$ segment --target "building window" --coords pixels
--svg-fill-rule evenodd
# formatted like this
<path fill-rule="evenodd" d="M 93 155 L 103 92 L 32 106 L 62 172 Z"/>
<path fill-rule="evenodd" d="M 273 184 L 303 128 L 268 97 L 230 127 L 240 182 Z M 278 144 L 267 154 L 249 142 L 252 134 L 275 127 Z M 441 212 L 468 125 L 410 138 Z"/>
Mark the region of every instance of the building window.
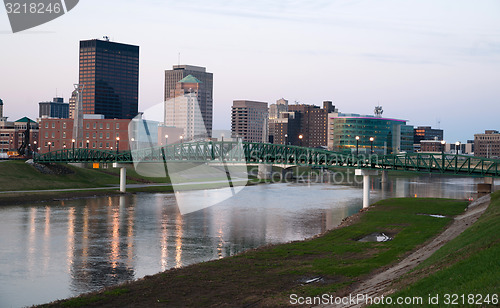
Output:
<path fill-rule="evenodd" d="M 103 143 L 101 141 L 99 144 L 99 148 L 102 148 L 103 147 Z"/>
<path fill-rule="evenodd" d="M 89 123 L 86 123 L 86 129 L 89 129 L 90 127 Z"/>
<path fill-rule="evenodd" d="M 52 122 L 52 128 L 55 128 L 55 122 Z"/>
<path fill-rule="evenodd" d="M 89 139 L 89 133 L 86 133 L 86 139 Z"/>
<path fill-rule="evenodd" d="M 52 132 L 52 138 L 55 138 L 55 134 L 56 133 Z"/>
<path fill-rule="evenodd" d="M 100 123 L 99 126 L 100 129 L 103 129 L 103 123 Z"/>
<path fill-rule="evenodd" d="M 66 122 L 63 122 L 63 129 L 66 129 Z"/>
<path fill-rule="evenodd" d="M 110 127 L 109 123 L 106 123 L 106 129 L 109 129 Z"/>
<path fill-rule="evenodd" d="M 45 138 L 48 138 L 48 132 L 45 132 Z"/>
<path fill-rule="evenodd" d="M 93 123 L 93 129 L 96 129 L 96 123 Z"/>
<path fill-rule="evenodd" d="M 119 123 L 116 123 L 116 129 L 119 129 Z"/>
<path fill-rule="evenodd" d="M 66 132 L 63 132 L 63 138 L 66 138 Z"/>
<path fill-rule="evenodd" d="M 49 127 L 49 123 L 47 121 L 45 124 L 45 128 L 48 128 Z"/>

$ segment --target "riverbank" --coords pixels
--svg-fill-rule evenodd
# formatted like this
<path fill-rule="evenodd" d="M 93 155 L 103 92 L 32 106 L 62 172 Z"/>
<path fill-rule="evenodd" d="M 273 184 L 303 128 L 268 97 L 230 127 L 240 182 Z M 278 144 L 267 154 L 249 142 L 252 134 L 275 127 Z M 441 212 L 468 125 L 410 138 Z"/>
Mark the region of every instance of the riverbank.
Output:
<path fill-rule="evenodd" d="M 295 294 L 305 298 L 327 293 L 334 294 L 342 291 L 370 276 L 373 272 L 395 263 L 438 234 L 453 221 L 452 217 L 462 212 L 468 203 L 462 201 L 439 199 L 412 199 L 385 200 L 345 220 L 341 227 L 309 240 L 261 248 L 221 260 L 192 265 L 184 268 L 172 270 L 99 292 L 44 306 L 78 307 L 89 306 L 115 307 L 120 306 L 148 307 L 153 306 L 187 307 L 224 306 L 238 307 L 251 306 L 290 306 L 290 295 Z M 395 239 L 385 242 L 367 242 L 357 241 L 367 235 L 381 232 Z M 431 217 L 423 214 L 443 215 L 443 218 Z"/>
<path fill-rule="evenodd" d="M 119 169 L 92 169 L 80 168 L 69 165 L 61 164 L 48 165 L 44 170 L 40 170 L 22 161 L 5 161 L 0 166 L 0 205 L 15 205 L 49 201 L 112 195 L 120 195 L 119 188 Z M 127 193 L 131 194 L 144 192 L 151 193 L 169 193 L 173 192 L 169 177 L 155 178 L 144 177 L 138 174 L 131 165 L 127 171 Z M 183 189 L 201 189 L 220 188 L 220 182 L 208 180 L 205 184 L 196 184 L 184 183 Z M 254 185 L 265 182 L 249 175 L 248 185 Z M 225 185 L 227 180 L 222 181 Z"/>

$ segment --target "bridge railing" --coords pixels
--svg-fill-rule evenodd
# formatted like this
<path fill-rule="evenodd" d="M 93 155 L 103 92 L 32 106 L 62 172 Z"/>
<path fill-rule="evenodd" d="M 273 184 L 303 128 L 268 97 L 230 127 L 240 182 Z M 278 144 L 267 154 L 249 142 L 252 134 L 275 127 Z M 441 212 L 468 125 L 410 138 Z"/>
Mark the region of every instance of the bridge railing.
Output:
<path fill-rule="evenodd" d="M 118 162 L 126 163 L 139 162 L 156 162 L 179 161 L 253 163 L 262 163 L 307 166 L 331 166 L 355 168 L 365 168 L 421 172 L 448 173 L 462 175 L 487 176 L 500 176 L 500 160 L 462 155 L 431 153 L 410 153 L 385 155 L 365 154 L 358 155 L 334 152 L 323 149 L 309 148 L 290 145 L 225 141 L 216 142 L 189 142 L 122 152 L 88 149 L 68 149 L 53 151 L 35 156 L 34 160 L 41 163 L 62 162 L 101 162 L 105 163 Z"/>

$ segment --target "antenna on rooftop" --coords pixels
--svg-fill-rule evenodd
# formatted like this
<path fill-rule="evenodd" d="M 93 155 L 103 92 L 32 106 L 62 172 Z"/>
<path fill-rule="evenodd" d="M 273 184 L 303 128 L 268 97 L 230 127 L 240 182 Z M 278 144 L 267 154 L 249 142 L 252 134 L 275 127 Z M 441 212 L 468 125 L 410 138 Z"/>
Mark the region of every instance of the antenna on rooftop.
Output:
<path fill-rule="evenodd" d="M 110 41 L 110 40 L 109 36 L 103 36 L 103 39 L 106 41 Z"/>
<path fill-rule="evenodd" d="M 178 65 L 182 64 L 181 63 L 181 59 L 180 61 L 181 57 L 181 53 L 179 51 L 178 56 Z"/>

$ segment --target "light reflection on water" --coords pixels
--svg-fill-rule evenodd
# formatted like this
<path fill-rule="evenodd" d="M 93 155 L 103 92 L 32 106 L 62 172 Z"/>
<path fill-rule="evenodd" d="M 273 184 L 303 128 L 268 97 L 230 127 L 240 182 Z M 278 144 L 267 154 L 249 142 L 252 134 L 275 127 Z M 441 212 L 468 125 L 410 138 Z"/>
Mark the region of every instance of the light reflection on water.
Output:
<path fill-rule="evenodd" d="M 237 195 L 212 207 L 182 216 L 172 194 L 143 194 L 70 200 L 25 206 L 0 207 L 0 307 L 15 307 L 42 303 L 99 289 L 103 287 L 153 274 L 171 268 L 224 257 L 267 244 L 285 242 L 308 238 L 337 226 L 344 217 L 354 214 L 361 208 L 361 187 L 338 186 L 323 184 L 272 184 L 247 187 Z M 373 201 L 390 197 L 405 197 L 410 196 L 427 197 L 469 198 L 474 189 L 474 179 L 459 179 L 399 178 L 382 186 L 378 180 L 373 181 Z M 204 199 L 220 196 L 221 190 L 183 192 L 182 198 L 194 204 Z"/>

